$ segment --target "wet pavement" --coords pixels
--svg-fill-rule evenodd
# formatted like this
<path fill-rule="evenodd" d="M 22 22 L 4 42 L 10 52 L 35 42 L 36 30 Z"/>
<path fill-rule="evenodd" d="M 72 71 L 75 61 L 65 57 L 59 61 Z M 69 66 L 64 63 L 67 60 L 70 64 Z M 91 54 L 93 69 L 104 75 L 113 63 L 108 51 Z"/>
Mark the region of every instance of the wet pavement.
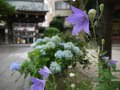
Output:
<path fill-rule="evenodd" d="M 28 84 L 26 79 L 24 82 L 23 75 L 16 83 L 15 80 L 20 77 L 20 74 L 17 72 L 14 73 L 12 77 L 12 73 L 10 69 L 9 68 L 11 63 L 17 61 L 21 63 L 26 59 L 27 59 L 27 54 L 31 49 L 30 47 L 22 46 L 24 47 L 20 46 L 6 46 L 2 45 L 4 46 L 0 46 L 0 90 L 29 90 L 28 88 Z"/>
<path fill-rule="evenodd" d="M 16 82 L 14 81 L 21 75 L 17 72 L 14 72 L 16 73 L 12 76 L 11 77 L 12 72 L 10 71 L 9 67 L 12 62 L 19 61 L 21 63 L 25 60 L 27 59 L 27 53 L 33 49 L 28 45 L 26 46 L 7 45 L 7 46 L 2 45 L 1 47 L 0 45 L 0 90 L 29 90 L 28 84 L 28 80 L 26 80 L 24 81 L 23 77 L 19 78 L 21 79 Z M 119 63 L 120 57 L 120 45 L 113 45 L 113 49 L 112 52 L 113 56 L 112 57 L 113 59 L 118 61 L 117 65 L 118 67 L 116 68 L 120 69 L 120 61 Z M 96 74 L 97 68 L 94 68 L 96 67 L 92 65 L 90 69 L 82 70 L 79 68 L 83 74 L 84 74 L 91 78 L 95 78 L 97 74 L 97 72 Z M 120 73 L 116 74 L 118 73 L 115 74 L 119 77 L 120 75 Z"/>

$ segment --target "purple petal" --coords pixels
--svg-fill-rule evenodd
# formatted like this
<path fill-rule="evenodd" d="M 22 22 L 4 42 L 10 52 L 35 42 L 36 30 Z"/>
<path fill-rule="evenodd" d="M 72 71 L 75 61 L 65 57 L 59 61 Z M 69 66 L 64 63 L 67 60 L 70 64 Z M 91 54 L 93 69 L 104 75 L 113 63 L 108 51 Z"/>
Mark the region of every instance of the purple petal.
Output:
<path fill-rule="evenodd" d="M 73 6 L 71 6 L 71 8 L 74 13 L 78 13 L 83 15 L 84 14 L 85 14 L 83 11 Z"/>
<path fill-rule="evenodd" d="M 44 88 L 40 87 L 37 85 L 33 84 L 30 89 L 31 90 L 44 90 Z"/>
<path fill-rule="evenodd" d="M 21 64 L 17 62 L 13 62 L 10 66 L 10 70 L 15 71 L 20 69 L 21 65 Z"/>
<path fill-rule="evenodd" d="M 41 79 L 31 77 L 30 79 L 32 82 L 33 83 L 31 87 L 31 90 L 44 90 L 45 84 L 45 80 L 39 80 Z"/>
<path fill-rule="evenodd" d="M 109 60 L 109 57 L 108 56 L 104 56 L 103 55 L 102 60 Z"/>
<path fill-rule="evenodd" d="M 89 21 L 86 20 L 83 25 L 83 30 L 87 33 L 89 34 L 90 33 L 89 28 Z"/>
<path fill-rule="evenodd" d="M 33 84 L 34 83 L 39 84 L 39 80 L 40 79 L 31 77 L 30 80 L 30 82 L 31 80 Z"/>
<path fill-rule="evenodd" d="M 110 60 L 112 61 L 108 62 L 109 65 L 113 65 L 117 63 L 118 62 L 114 60 Z"/>
<path fill-rule="evenodd" d="M 73 14 L 69 16 L 66 18 L 66 21 L 73 24 L 77 24 L 81 22 L 82 22 L 82 18 L 85 16 L 77 14 Z"/>
<path fill-rule="evenodd" d="M 83 29 L 82 25 L 76 24 L 73 29 L 72 34 L 74 35 L 78 35 L 78 34 L 82 29 L 83 31 Z"/>
<path fill-rule="evenodd" d="M 51 72 L 45 65 L 43 68 L 38 71 L 43 77 L 43 79 L 47 79 L 48 77 Z"/>

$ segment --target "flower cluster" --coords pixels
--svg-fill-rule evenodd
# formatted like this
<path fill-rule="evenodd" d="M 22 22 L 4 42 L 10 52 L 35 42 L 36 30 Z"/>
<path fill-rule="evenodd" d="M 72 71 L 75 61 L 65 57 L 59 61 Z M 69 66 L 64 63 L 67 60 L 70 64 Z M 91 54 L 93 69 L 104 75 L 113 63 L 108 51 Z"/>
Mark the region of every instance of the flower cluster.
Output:
<path fill-rule="evenodd" d="M 36 52 L 34 51 L 39 50 L 39 53 L 37 53 L 41 56 L 40 57 L 39 59 L 43 58 L 43 56 L 45 60 L 45 58 L 49 58 L 49 60 L 48 61 L 44 61 L 45 65 L 47 65 L 50 69 L 52 72 L 56 73 L 60 72 L 66 68 L 67 68 L 67 66 L 74 63 L 75 65 L 76 60 L 74 59 L 79 58 L 83 55 L 83 53 L 82 49 L 81 51 L 79 47 L 75 45 L 71 42 L 64 42 L 60 37 L 56 35 L 57 36 L 55 36 L 50 37 L 52 38 L 46 37 L 42 39 L 38 39 L 32 46 L 34 45 L 34 50 L 31 52 Z M 43 62 L 41 59 L 41 61 L 39 60 L 40 61 L 38 62 Z M 42 63 L 42 67 L 44 64 Z"/>

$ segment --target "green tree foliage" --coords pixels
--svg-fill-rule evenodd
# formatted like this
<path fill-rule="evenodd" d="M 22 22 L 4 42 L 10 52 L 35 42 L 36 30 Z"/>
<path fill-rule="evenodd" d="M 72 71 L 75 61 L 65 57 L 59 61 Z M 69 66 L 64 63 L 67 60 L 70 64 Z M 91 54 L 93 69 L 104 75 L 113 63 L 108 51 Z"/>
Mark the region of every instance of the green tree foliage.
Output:
<path fill-rule="evenodd" d="M 60 30 L 54 27 L 49 27 L 45 29 L 44 34 L 44 35 L 49 37 L 53 36 L 57 34 L 59 34 L 60 31 L 58 31 Z"/>
<path fill-rule="evenodd" d="M 64 24 L 63 20 L 57 17 L 53 17 L 55 18 L 50 22 L 50 27 L 54 27 L 58 29 L 62 32 L 64 31 Z"/>
<path fill-rule="evenodd" d="M 15 8 L 8 3 L 7 4 L 6 0 L 0 0 L 0 15 L 4 16 L 9 15 L 15 13 Z"/>

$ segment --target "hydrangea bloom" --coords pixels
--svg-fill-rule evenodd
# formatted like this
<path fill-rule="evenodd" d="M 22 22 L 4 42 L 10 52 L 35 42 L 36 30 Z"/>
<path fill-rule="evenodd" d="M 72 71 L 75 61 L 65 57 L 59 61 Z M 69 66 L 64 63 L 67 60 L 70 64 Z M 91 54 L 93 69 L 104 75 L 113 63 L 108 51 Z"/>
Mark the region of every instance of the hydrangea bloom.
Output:
<path fill-rule="evenodd" d="M 10 66 L 10 70 L 15 71 L 20 69 L 21 65 L 20 63 L 16 62 L 12 63 Z"/>
<path fill-rule="evenodd" d="M 82 51 L 79 49 L 80 48 L 76 46 L 72 48 L 73 52 L 77 55 L 82 55 Z"/>
<path fill-rule="evenodd" d="M 69 43 L 64 43 L 64 49 L 68 49 L 71 50 L 74 46 L 75 45 L 71 42 L 67 42 Z"/>
<path fill-rule="evenodd" d="M 61 66 L 56 62 L 51 62 L 50 66 L 50 70 L 54 73 L 62 72 L 61 71 Z"/>
<path fill-rule="evenodd" d="M 38 39 L 33 43 L 32 42 L 31 47 L 35 47 L 37 44 L 38 43 L 42 42 L 44 40 L 40 38 Z"/>
<path fill-rule="evenodd" d="M 43 42 L 47 42 L 51 40 L 50 39 L 49 37 L 45 37 L 43 40 Z"/>
<path fill-rule="evenodd" d="M 59 50 L 55 53 L 55 57 L 60 59 L 64 57 L 64 55 L 63 51 Z"/>
<path fill-rule="evenodd" d="M 40 49 L 45 50 L 47 49 L 47 45 L 38 45 L 34 48 L 36 49 Z"/>
<path fill-rule="evenodd" d="M 46 45 L 47 45 L 47 48 L 52 48 L 53 50 L 56 46 L 54 42 L 49 41 Z"/>
<path fill-rule="evenodd" d="M 86 13 L 79 9 L 72 6 L 71 9 L 72 7 L 73 14 L 67 17 L 66 20 L 68 22 L 72 23 L 74 26 L 72 33 L 73 35 L 77 35 L 81 30 L 83 30 L 87 33 L 89 34 L 89 19 Z"/>
<path fill-rule="evenodd" d="M 65 59 L 68 60 L 72 60 L 73 55 L 71 51 L 69 50 L 65 50 L 63 51 Z"/>
<path fill-rule="evenodd" d="M 45 66 L 38 71 L 43 77 L 43 79 L 47 79 L 49 75 L 50 73 L 51 75 L 51 71 Z"/>
<path fill-rule="evenodd" d="M 42 38 L 38 38 L 35 42 L 35 43 L 39 43 L 43 41 L 43 39 Z"/>
<path fill-rule="evenodd" d="M 45 84 L 45 80 L 39 80 L 41 79 L 31 77 L 30 79 L 32 82 L 33 83 L 30 89 L 31 90 L 44 90 Z"/>
<path fill-rule="evenodd" d="M 61 38 L 57 35 L 55 36 L 53 36 L 50 41 L 51 41 L 55 43 L 57 43 L 61 42 Z"/>

